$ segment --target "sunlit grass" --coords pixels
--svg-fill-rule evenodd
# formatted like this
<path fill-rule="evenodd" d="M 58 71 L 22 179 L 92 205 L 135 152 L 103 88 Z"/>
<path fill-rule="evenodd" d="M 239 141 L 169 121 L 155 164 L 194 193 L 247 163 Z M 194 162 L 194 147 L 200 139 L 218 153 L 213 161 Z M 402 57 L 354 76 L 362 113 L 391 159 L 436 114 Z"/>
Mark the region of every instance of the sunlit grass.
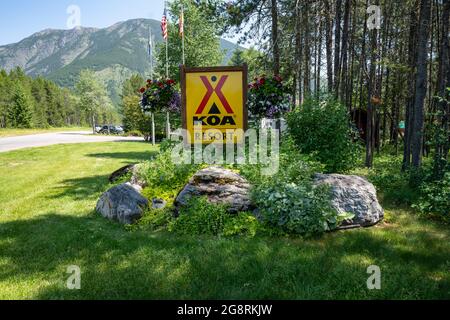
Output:
<path fill-rule="evenodd" d="M 369 229 L 360 229 L 327 234 L 320 239 L 306 240 L 295 238 L 242 238 L 222 239 L 211 237 L 181 237 L 165 232 L 153 233 L 146 230 L 129 231 L 121 225 L 106 220 L 94 213 L 94 208 L 99 195 L 108 188 L 108 174 L 124 165 L 149 159 L 155 149 L 144 143 L 122 142 L 55 146 L 17 151 L 0 154 L 0 299 L 278 299 L 450 299 L 450 232 L 448 227 L 418 217 L 407 207 L 398 207 L 387 202 L 386 222 Z M 82 272 L 81 291 L 70 291 L 66 287 L 68 265 L 79 265 Z M 367 290 L 367 267 L 372 264 L 380 266 L 382 273 L 382 290 Z"/>

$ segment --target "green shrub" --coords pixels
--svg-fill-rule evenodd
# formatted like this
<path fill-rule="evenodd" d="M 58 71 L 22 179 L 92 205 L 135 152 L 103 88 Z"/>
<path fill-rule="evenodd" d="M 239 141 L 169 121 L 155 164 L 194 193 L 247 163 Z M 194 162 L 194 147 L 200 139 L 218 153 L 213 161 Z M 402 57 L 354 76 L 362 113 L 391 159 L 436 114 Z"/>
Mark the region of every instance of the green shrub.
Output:
<path fill-rule="evenodd" d="M 179 217 L 169 225 L 169 231 L 185 235 L 217 235 L 221 234 L 224 228 L 226 218 L 228 214 L 226 207 L 221 205 L 215 205 L 208 202 L 206 198 L 192 198 L 187 205 L 181 208 Z"/>
<path fill-rule="evenodd" d="M 412 179 L 410 173 L 401 171 L 402 163 L 402 159 L 399 157 L 395 157 L 386 155 L 382 155 L 375 158 L 374 168 L 369 171 L 368 178 L 370 182 L 372 182 L 381 193 L 385 202 L 395 205 L 410 205 L 417 200 L 419 192 L 418 188 L 414 186 L 420 183 L 417 181 L 411 184 Z M 417 180 L 419 175 L 415 174 L 415 176 Z"/>
<path fill-rule="evenodd" d="M 442 180 L 426 182 L 423 183 L 420 188 L 420 193 L 421 195 L 418 201 L 415 202 L 414 207 L 424 214 L 432 214 L 441 216 L 445 221 L 450 221 L 450 172 L 447 172 Z"/>
<path fill-rule="evenodd" d="M 360 148 L 356 142 L 356 132 L 350 127 L 350 119 L 346 107 L 333 100 L 329 100 L 321 101 L 312 99 L 306 101 L 303 105 L 288 115 L 287 120 L 289 127 L 289 132 L 297 145 L 299 146 L 302 153 L 314 154 L 320 162 L 324 164 L 327 172 L 336 173 L 345 172 L 355 167 L 359 158 L 360 152 Z"/>
<path fill-rule="evenodd" d="M 167 207 L 163 209 L 151 209 L 147 211 L 139 222 L 140 223 L 133 225 L 127 227 L 131 230 L 144 229 L 147 231 L 158 231 L 165 230 L 170 222 L 173 218 L 173 213 L 171 207 Z"/>
<path fill-rule="evenodd" d="M 128 131 L 124 134 L 128 137 L 142 137 L 143 135 L 140 131 L 136 130 L 130 130 L 132 131 Z"/>
<path fill-rule="evenodd" d="M 323 172 L 324 165 L 314 160 L 308 155 L 301 154 L 298 148 L 291 139 L 283 140 L 280 150 L 280 169 L 274 176 L 262 176 L 260 165 L 245 165 L 240 167 L 240 173 L 249 180 L 253 186 L 252 193 L 252 200 L 259 210 L 263 223 L 259 228 L 260 233 L 271 235 L 290 234 L 302 235 L 307 237 L 320 234 L 336 228 L 345 217 L 339 216 L 331 206 L 329 187 L 313 187 L 312 180 L 315 173 Z"/>
<path fill-rule="evenodd" d="M 144 195 L 150 198 L 156 197 L 165 199 L 167 201 L 173 201 L 179 190 L 181 190 L 188 182 L 190 178 L 200 167 L 196 165 L 187 164 L 176 164 L 172 161 L 171 150 L 167 148 L 167 150 L 158 154 L 154 160 L 146 162 L 139 168 L 138 173 L 139 178 L 143 180 L 149 185 L 144 191 Z"/>
<path fill-rule="evenodd" d="M 308 237 L 315 236 L 334 229 L 338 227 L 343 220 L 353 217 L 348 215 L 339 215 L 331 205 L 330 197 L 331 195 L 329 187 L 325 186 L 314 187 L 309 183 L 296 184 L 292 183 L 281 184 L 277 183 L 262 187 L 255 191 L 255 199 L 264 223 L 279 229 L 288 234 L 296 234 Z"/>
<path fill-rule="evenodd" d="M 308 155 L 301 154 L 298 148 L 292 140 L 293 139 L 287 139 L 282 141 L 280 148 L 279 166 L 279 170 L 274 176 L 265 176 L 261 174 L 261 165 L 246 165 L 238 166 L 241 175 L 243 175 L 251 184 L 256 186 L 275 181 L 282 183 L 298 183 L 302 181 L 310 181 L 315 173 L 319 173 L 324 171 L 324 165 L 318 162 Z"/>
<path fill-rule="evenodd" d="M 257 234 L 260 229 L 260 223 L 252 213 L 244 212 L 234 216 L 227 217 L 222 234 L 226 237 L 237 236 L 246 236 L 253 237 Z"/>
<path fill-rule="evenodd" d="M 199 235 L 222 236 L 228 236 L 243 235 L 252 236 L 256 235 L 259 222 L 250 213 L 242 213 L 238 215 L 232 215 L 228 213 L 227 206 L 212 204 L 204 197 L 199 198 L 192 198 L 187 205 L 181 208 L 179 217 L 171 221 L 168 230 L 172 232 L 183 235 Z"/>

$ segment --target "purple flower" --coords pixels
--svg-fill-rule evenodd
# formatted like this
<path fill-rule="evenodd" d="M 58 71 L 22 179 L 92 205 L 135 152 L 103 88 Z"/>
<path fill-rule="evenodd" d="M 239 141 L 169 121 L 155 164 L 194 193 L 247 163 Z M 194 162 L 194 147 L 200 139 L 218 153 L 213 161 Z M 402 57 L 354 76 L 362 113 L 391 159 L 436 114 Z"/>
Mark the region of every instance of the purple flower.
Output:
<path fill-rule="evenodd" d="M 168 107 L 168 111 L 170 112 L 179 113 L 181 109 L 181 97 L 179 93 L 177 92 L 175 92 L 172 96 L 171 100 L 169 102 Z"/>

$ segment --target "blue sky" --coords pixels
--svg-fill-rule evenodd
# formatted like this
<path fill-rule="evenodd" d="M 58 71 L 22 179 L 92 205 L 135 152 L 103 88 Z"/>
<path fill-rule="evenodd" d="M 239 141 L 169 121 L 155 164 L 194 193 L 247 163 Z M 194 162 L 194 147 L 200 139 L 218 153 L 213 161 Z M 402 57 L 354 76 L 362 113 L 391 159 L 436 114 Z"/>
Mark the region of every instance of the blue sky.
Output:
<path fill-rule="evenodd" d="M 87 27 L 107 27 L 117 22 L 135 18 L 150 18 L 160 20 L 162 16 L 164 4 L 163 0 L 22 0 L 18 1 L 0 0 L 0 45 L 18 42 L 34 33 L 48 28 L 59 29 L 67 29 L 67 21 L 69 17 L 67 13 L 67 8 L 71 5 L 78 5 L 81 11 L 81 25 Z"/>

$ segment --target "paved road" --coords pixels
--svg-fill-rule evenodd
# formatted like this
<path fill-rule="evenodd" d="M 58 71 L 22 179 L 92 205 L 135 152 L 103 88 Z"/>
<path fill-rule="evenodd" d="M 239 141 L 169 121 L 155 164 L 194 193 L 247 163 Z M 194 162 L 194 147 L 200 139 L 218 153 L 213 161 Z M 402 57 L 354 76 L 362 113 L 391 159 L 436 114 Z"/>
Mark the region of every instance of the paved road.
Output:
<path fill-rule="evenodd" d="M 98 135 L 93 135 L 88 131 L 82 131 L 78 132 L 65 132 L 49 133 L 32 135 L 0 138 L 0 153 L 20 149 L 34 147 L 39 147 L 60 144 L 88 143 L 93 142 L 125 141 L 143 141 L 143 138 Z"/>

